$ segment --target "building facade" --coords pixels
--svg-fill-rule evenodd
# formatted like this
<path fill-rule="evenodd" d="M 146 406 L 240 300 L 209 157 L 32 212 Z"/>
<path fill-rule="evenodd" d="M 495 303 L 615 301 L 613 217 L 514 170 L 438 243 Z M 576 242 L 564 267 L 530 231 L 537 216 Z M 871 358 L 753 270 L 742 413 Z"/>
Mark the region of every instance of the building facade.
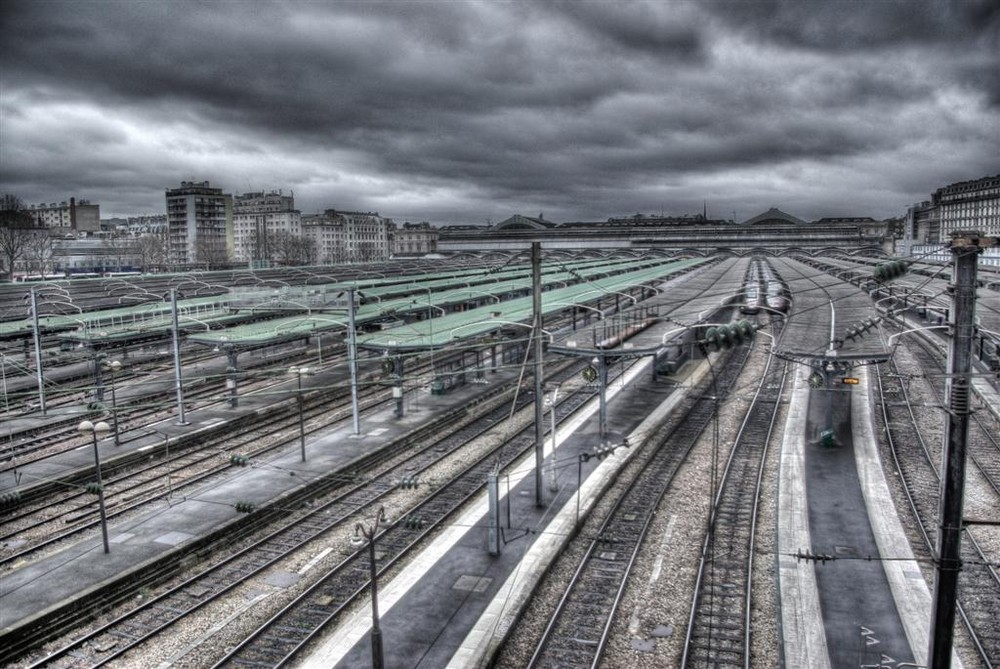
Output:
<path fill-rule="evenodd" d="M 391 254 L 395 257 L 408 257 L 421 256 L 437 252 L 438 230 L 427 222 L 413 223 L 405 222 L 400 227 L 390 226 L 390 242 Z"/>
<path fill-rule="evenodd" d="M 29 211 L 37 225 L 48 228 L 55 234 L 62 234 L 95 233 L 100 231 L 100 208 L 98 204 L 93 204 L 86 200 L 78 201 L 74 198 L 70 198 L 69 202 L 31 205 Z"/>
<path fill-rule="evenodd" d="M 301 214 L 295 208 L 293 195 L 285 195 L 280 191 L 244 193 L 233 197 L 233 234 L 234 244 L 233 253 L 235 262 L 246 263 L 252 268 L 269 267 L 280 258 L 283 242 L 290 238 L 298 238 L 302 237 Z"/>
<path fill-rule="evenodd" d="M 937 189 L 930 200 L 911 206 L 907 212 L 904 225 L 904 235 L 899 250 L 901 255 L 918 256 L 931 260 L 949 262 L 952 258 L 951 254 L 944 246 L 955 231 L 975 231 L 990 236 L 1000 235 L 1000 174 L 973 180 L 954 183 Z M 1000 248 L 988 248 L 980 256 L 980 263 L 991 266 L 1000 266 Z"/>
<path fill-rule="evenodd" d="M 208 181 L 200 182 L 182 182 L 179 188 L 167 189 L 165 194 L 167 214 L 169 263 L 177 268 L 196 264 L 208 268 L 216 268 L 228 263 L 232 248 L 232 198 L 222 192 L 222 188 L 213 188 Z"/>
<path fill-rule="evenodd" d="M 371 212 L 348 212 L 329 209 L 322 214 L 302 216 L 302 235 L 312 240 L 315 246 L 316 260 L 319 264 L 329 264 L 371 262 L 388 260 L 390 255 L 389 230 L 392 221 Z"/>

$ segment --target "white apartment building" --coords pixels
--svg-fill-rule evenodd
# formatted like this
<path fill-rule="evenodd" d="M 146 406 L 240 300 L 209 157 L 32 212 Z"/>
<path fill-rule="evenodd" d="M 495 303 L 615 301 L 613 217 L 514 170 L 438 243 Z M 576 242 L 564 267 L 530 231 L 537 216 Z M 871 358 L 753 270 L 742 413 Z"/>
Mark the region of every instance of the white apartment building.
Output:
<path fill-rule="evenodd" d="M 386 219 L 373 212 L 346 212 L 329 209 L 320 215 L 309 215 L 302 218 L 303 235 L 314 240 L 317 260 L 321 264 L 330 264 L 371 262 L 388 260 L 390 255 L 389 236 L 389 227 L 392 223 L 391 219 Z"/>
<path fill-rule="evenodd" d="M 222 189 L 211 187 L 208 181 L 200 182 L 182 182 L 179 188 L 167 189 L 165 194 L 168 228 L 169 263 L 174 266 L 182 266 L 195 263 L 210 268 L 219 267 L 227 263 L 232 249 L 231 222 L 231 196 L 223 194 Z"/>
<path fill-rule="evenodd" d="M 276 238 L 286 234 L 299 238 L 302 234 L 301 213 L 295 209 L 293 193 L 287 196 L 280 191 L 252 192 L 234 196 L 233 201 L 233 248 L 235 261 L 249 264 L 251 268 L 270 267 L 277 256 Z"/>

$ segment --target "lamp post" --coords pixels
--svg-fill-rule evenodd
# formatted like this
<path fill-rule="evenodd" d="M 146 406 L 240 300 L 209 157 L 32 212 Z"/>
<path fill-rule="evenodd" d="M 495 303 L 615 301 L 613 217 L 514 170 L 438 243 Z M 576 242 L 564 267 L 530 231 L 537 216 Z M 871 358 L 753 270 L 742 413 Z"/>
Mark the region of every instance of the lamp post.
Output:
<path fill-rule="evenodd" d="M 302 374 L 310 375 L 314 373 L 310 368 L 303 366 L 293 366 L 289 369 L 289 373 L 296 375 L 297 381 L 297 398 L 299 418 L 300 446 L 302 463 L 306 461 L 304 419 L 302 385 Z"/>
<path fill-rule="evenodd" d="M 364 527 L 360 522 L 355 525 L 355 535 L 361 534 L 368 543 L 369 553 L 372 608 L 372 631 L 371 635 L 372 651 L 372 669 L 384 669 L 384 662 L 383 647 L 379 622 L 379 617 L 377 593 L 377 572 L 374 540 L 379 531 L 379 523 L 386 520 L 384 507 L 380 507 L 373 524 L 370 528 Z"/>
<path fill-rule="evenodd" d="M 95 424 L 87 419 L 78 424 L 78 431 L 82 433 L 88 433 L 92 435 L 92 439 L 95 462 L 96 484 L 96 490 L 98 495 L 104 550 L 106 554 L 110 552 L 107 523 L 106 511 L 100 460 L 98 448 L 98 434 L 104 434 L 111 430 L 110 426 L 104 421 L 100 421 Z"/>
<path fill-rule="evenodd" d="M 116 360 L 104 363 L 110 374 L 110 383 L 112 403 L 112 420 L 115 447 L 120 446 L 119 427 L 117 419 L 116 391 L 115 384 L 115 373 L 121 369 L 122 365 L 120 361 Z"/>

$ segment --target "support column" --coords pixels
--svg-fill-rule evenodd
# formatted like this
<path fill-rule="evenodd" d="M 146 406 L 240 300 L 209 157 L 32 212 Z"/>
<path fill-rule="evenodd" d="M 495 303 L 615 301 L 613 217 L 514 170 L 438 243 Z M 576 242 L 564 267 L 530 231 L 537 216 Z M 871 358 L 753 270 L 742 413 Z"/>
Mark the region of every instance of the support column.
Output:
<path fill-rule="evenodd" d="M 540 242 L 532 242 L 531 253 L 532 269 L 533 325 L 535 369 L 534 374 L 535 408 L 534 416 L 535 422 L 535 502 L 538 507 L 543 506 L 543 493 L 544 436 L 543 371 L 543 326 L 541 306 L 541 247 Z"/>
<path fill-rule="evenodd" d="M 961 541 L 966 453 L 970 408 L 971 381 L 970 377 L 977 279 L 977 264 L 982 242 L 980 232 L 954 232 L 950 248 L 954 259 L 952 316 L 946 389 L 946 441 L 942 455 L 942 471 L 937 544 L 937 575 L 934 586 L 928 666 L 934 669 L 950 668 L 952 654 L 959 574 L 962 568 Z"/>

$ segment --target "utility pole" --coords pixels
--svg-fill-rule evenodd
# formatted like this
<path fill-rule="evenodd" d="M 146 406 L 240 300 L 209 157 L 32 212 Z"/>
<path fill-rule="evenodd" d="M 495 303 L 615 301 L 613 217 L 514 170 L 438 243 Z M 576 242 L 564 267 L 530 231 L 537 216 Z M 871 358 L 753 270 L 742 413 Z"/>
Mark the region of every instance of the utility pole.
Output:
<path fill-rule="evenodd" d="M 535 367 L 534 376 L 535 402 L 535 502 L 537 507 L 541 507 L 545 504 L 543 500 L 544 424 L 543 369 L 543 337 L 542 327 L 543 323 L 541 305 L 541 247 L 540 242 L 532 242 L 531 251 L 533 298 L 533 326 Z"/>
<path fill-rule="evenodd" d="M 40 331 L 37 294 L 33 287 L 30 293 L 31 307 L 33 326 L 33 337 L 35 353 L 36 374 L 39 400 L 39 404 L 42 415 L 46 415 L 46 406 L 43 365 L 42 361 Z"/>
<path fill-rule="evenodd" d="M 953 296 L 946 390 L 946 442 L 943 449 L 936 574 L 932 605 L 932 615 L 928 665 L 931 669 L 946 669 L 951 666 L 959 572 L 962 568 L 961 539 L 967 439 L 970 411 L 971 377 L 971 355 L 973 346 L 978 256 L 985 247 L 995 245 L 997 238 L 984 238 L 979 232 L 953 232 L 950 248 L 954 259 L 953 280 Z"/>
<path fill-rule="evenodd" d="M 177 425 L 187 425 L 185 414 L 183 391 L 183 382 L 181 366 L 180 341 L 179 320 L 177 302 L 177 288 L 171 288 L 169 296 L 171 303 L 173 346 L 175 386 L 176 392 L 178 411 Z"/>

